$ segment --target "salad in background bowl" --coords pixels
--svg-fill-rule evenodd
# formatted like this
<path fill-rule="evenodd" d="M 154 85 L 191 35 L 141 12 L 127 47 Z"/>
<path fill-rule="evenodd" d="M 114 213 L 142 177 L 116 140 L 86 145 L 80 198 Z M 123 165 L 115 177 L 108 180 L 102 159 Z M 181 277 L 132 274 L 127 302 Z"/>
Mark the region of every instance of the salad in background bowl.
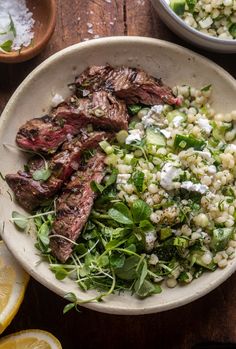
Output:
<path fill-rule="evenodd" d="M 217 1 L 180 0 L 159 0 L 161 1 L 152 0 L 152 4 L 165 23 L 176 33 L 191 43 L 209 50 L 225 53 L 236 53 L 236 4 L 234 0 L 225 1 L 221 0 Z"/>

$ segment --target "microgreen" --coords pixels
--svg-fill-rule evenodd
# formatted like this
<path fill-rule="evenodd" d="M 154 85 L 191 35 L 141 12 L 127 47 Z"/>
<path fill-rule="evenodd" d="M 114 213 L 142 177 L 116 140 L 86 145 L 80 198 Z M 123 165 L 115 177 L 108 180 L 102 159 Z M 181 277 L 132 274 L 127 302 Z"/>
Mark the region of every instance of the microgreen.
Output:
<path fill-rule="evenodd" d="M 34 172 L 32 176 L 34 180 L 39 181 L 45 181 L 50 177 L 52 172 L 51 171 L 49 168 L 45 168 L 43 169 L 39 169 Z"/>
<path fill-rule="evenodd" d="M 131 178 L 133 183 L 136 188 L 138 192 L 142 192 L 143 191 L 144 179 L 144 173 L 140 171 L 135 171 L 137 172 L 134 172 Z"/>

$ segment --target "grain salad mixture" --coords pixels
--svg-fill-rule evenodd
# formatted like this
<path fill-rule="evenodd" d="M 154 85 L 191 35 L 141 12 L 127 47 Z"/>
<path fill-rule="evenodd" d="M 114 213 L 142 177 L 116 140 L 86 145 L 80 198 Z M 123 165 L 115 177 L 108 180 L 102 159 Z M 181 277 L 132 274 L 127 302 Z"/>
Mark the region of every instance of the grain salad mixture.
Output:
<path fill-rule="evenodd" d="M 66 100 L 57 94 L 58 107 L 53 97 L 53 110 L 48 115 L 28 121 L 18 131 L 16 141 L 21 148 L 37 152 L 35 157 L 29 161 L 24 170 L 6 176 L 6 181 L 12 189 L 20 205 L 33 213 L 29 218 L 13 211 L 12 220 L 20 229 L 29 229 L 29 221 L 33 220 L 37 231 L 37 247 L 48 262 L 57 279 L 62 280 L 69 276 L 83 290 L 95 289 L 101 291 L 97 297 L 79 302 L 72 292 L 65 296 L 70 302 L 64 311 L 68 311 L 82 302 L 97 301 L 114 292 L 128 291 L 142 298 L 161 292 L 163 284 L 173 289 L 177 284 L 185 285 L 200 277 L 204 272 L 212 272 L 218 268 L 225 268 L 230 260 L 235 257 L 236 237 L 235 223 L 236 213 L 236 110 L 225 114 L 217 113 L 213 110 L 211 100 L 212 85 L 204 86 L 200 89 L 185 85 L 170 88 L 141 70 L 126 67 L 116 68 L 108 66 L 97 67 L 91 66 L 72 83 L 73 95 Z"/>
<path fill-rule="evenodd" d="M 236 0 L 170 0 L 169 3 L 174 12 L 182 18 L 186 24 L 196 29 L 205 34 L 223 39 L 236 39 Z"/>

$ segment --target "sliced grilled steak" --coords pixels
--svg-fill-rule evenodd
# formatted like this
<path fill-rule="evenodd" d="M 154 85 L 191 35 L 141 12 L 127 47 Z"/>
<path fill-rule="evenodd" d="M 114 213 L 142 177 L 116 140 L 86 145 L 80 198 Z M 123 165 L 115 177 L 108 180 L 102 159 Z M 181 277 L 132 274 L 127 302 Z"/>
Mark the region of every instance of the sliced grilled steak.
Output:
<path fill-rule="evenodd" d="M 63 238 L 64 237 L 73 241 L 76 241 L 90 214 L 96 194 L 92 190 L 90 186 L 91 180 L 100 183 L 104 175 L 104 169 L 105 167 L 104 162 L 105 156 L 99 152 L 89 160 L 86 169 L 83 171 L 79 171 L 69 183 L 60 197 L 58 198 L 56 206 L 56 218 L 53 224 L 52 236 L 50 240 L 50 245 L 53 255 L 59 259 L 63 264 L 70 257 L 73 247 L 73 243 Z M 63 237 L 53 237 L 53 235 L 62 235 Z"/>
<path fill-rule="evenodd" d="M 13 191 L 19 204 L 27 210 L 31 211 L 50 198 L 60 190 L 65 180 L 67 180 L 75 170 L 78 170 L 81 154 L 86 150 L 96 148 L 99 142 L 104 139 L 111 139 L 113 135 L 104 131 L 99 131 L 88 134 L 83 133 L 72 141 L 65 144 L 61 152 L 53 156 L 49 163 L 49 167 L 52 173 L 47 181 L 37 181 L 32 178 L 34 170 L 44 166 L 44 163 L 37 159 L 30 163 L 30 167 L 28 172 L 19 171 L 17 174 L 10 174 L 6 176 L 6 181 Z"/>
<path fill-rule="evenodd" d="M 97 129 L 119 130 L 128 128 L 128 115 L 125 103 L 116 99 L 116 98 L 109 93 L 104 91 L 94 92 L 89 98 L 78 99 L 74 97 L 70 98 L 67 102 L 63 103 L 53 110 L 52 115 L 48 115 L 40 118 L 36 118 L 29 121 L 20 128 L 16 137 L 16 142 L 21 148 L 36 151 L 40 151 L 52 153 L 56 151 L 59 146 L 67 139 L 68 135 L 77 135 L 82 127 L 84 127 L 89 124 L 93 124 Z"/>
<path fill-rule="evenodd" d="M 174 96 L 170 88 L 162 83 L 162 81 L 149 75 L 141 69 L 124 67 L 120 67 L 114 68 L 108 65 L 106 66 L 92 66 L 88 68 L 75 80 L 75 84 L 77 91 L 77 95 L 79 96 L 83 95 L 84 91 L 97 91 L 101 89 L 114 93 L 117 97 L 125 100 L 128 104 L 141 103 L 148 105 L 162 104 L 166 103 L 172 105 L 180 105 L 180 100 Z"/>

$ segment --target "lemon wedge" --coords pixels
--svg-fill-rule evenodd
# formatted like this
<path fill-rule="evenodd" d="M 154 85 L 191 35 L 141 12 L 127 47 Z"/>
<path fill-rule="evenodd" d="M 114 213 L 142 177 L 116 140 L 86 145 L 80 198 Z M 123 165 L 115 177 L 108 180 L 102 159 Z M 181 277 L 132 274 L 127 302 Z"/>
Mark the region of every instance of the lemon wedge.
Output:
<path fill-rule="evenodd" d="M 27 330 L 18 332 L 0 339 L 0 349 L 56 349 L 62 349 L 62 347 L 60 343 L 57 338 L 56 338 L 50 333 L 45 331 L 32 329 L 33 330 Z"/>
<path fill-rule="evenodd" d="M 7 249 L 3 241 L 0 241 L 0 335 L 10 323 L 16 314 L 23 299 L 26 288 L 29 278 L 28 274 L 23 270 L 10 253 Z"/>

